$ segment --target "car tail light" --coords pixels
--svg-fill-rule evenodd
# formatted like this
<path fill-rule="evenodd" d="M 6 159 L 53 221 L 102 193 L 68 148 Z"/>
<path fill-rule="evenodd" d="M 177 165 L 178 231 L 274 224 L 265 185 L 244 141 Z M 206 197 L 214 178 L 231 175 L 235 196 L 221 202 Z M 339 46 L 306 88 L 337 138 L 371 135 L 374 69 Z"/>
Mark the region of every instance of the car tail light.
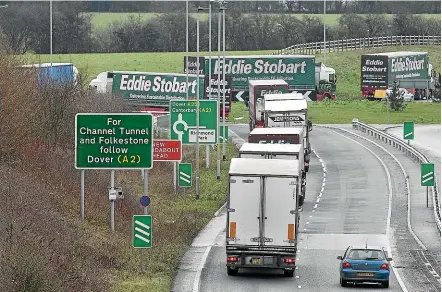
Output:
<path fill-rule="evenodd" d="M 296 262 L 295 258 L 284 258 L 284 263 L 289 264 L 295 264 L 295 260 Z"/>
<path fill-rule="evenodd" d="M 385 263 L 381 265 L 380 269 L 383 270 L 388 270 L 389 269 L 389 265 Z"/>
<path fill-rule="evenodd" d="M 230 225 L 230 238 L 236 238 L 236 222 L 231 222 Z"/>
<path fill-rule="evenodd" d="M 228 262 L 232 263 L 237 262 L 239 261 L 239 257 L 235 256 L 230 256 L 228 257 L 227 258 L 227 262 Z"/>
<path fill-rule="evenodd" d="M 352 268 L 350 263 L 346 262 L 343 262 L 342 264 L 343 268 Z"/>

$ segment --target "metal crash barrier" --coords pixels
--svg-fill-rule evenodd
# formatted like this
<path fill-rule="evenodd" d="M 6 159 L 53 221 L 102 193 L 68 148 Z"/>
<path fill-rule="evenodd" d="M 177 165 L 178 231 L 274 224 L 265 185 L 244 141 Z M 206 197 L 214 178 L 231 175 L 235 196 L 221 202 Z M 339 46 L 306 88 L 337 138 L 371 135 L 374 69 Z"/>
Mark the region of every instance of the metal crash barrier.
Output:
<path fill-rule="evenodd" d="M 409 145 L 405 142 L 400 139 L 385 132 L 372 126 L 365 124 L 357 119 L 352 120 L 353 129 L 359 130 L 366 134 L 382 141 L 404 152 L 415 162 L 420 164 L 423 163 L 430 163 L 428 159 L 421 153 L 413 147 Z M 435 178 L 435 186 L 430 188 L 433 204 L 433 212 L 439 232 L 441 232 L 441 214 L 440 205 L 438 197 L 437 181 Z"/>

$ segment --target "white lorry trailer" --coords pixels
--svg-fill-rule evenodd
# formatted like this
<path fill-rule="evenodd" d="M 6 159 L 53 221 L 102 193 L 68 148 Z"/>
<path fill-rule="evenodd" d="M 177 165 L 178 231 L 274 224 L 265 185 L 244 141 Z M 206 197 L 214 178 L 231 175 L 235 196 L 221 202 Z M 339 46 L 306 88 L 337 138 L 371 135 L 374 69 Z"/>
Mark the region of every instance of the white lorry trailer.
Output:
<path fill-rule="evenodd" d="M 301 171 L 301 191 L 299 197 L 299 206 L 302 206 L 305 198 L 306 182 L 306 172 L 309 164 L 304 162 L 304 150 L 302 144 L 266 144 L 248 143 L 244 143 L 241 147 L 239 151 L 239 158 L 254 158 L 273 159 L 294 160 L 295 163 L 298 163 L 298 166 Z"/>
<path fill-rule="evenodd" d="M 303 144 L 304 129 L 300 127 L 296 128 L 255 128 L 249 133 L 248 140 L 249 143 L 259 143 L 266 144 L 264 143 L 277 144 Z"/>
<path fill-rule="evenodd" d="M 307 155 L 311 153 L 311 147 L 309 139 L 309 132 L 312 131 L 312 124 L 310 120 L 308 120 L 308 114 L 307 101 L 296 96 L 292 98 L 282 99 L 269 95 L 264 95 L 264 127 L 304 127 L 304 147 Z M 309 160 L 306 156 L 306 161 L 310 161 Z"/>
<path fill-rule="evenodd" d="M 289 86 L 287 82 L 281 79 L 273 79 L 269 80 L 248 80 L 249 90 L 249 97 L 247 105 L 249 110 L 249 126 L 250 132 L 256 127 L 263 127 L 264 123 L 263 118 L 263 111 L 264 95 L 267 94 L 289 93 Z"/>
<path fill-rule="evenodd" d="M 295 269 L 297 246 L 297 239 L 299 222 L 298 197 L 300 185 L 299 170 L 298 164 L 290 160 L 270 159 L 232 158 L 229 173 L 227 204 L 226 238 L 227 270 L 228 275 L 237 275 L 239 268 L 265 268 L 282 269 L 286 277 L 293 277 Z"/>

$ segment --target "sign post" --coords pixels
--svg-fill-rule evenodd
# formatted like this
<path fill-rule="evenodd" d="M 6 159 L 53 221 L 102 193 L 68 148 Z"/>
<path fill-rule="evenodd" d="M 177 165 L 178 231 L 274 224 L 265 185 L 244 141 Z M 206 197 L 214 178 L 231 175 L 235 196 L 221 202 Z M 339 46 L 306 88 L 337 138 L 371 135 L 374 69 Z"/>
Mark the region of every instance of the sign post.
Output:
<path fill-rule="evenodd" d="M 181 187 L 192 187 L 192 164 L 190 163 L 180 163 L 178 166 L 178 174 L 179 172 L 178 179 L 178 185 Z"/>
<path fill-rule="evenodd" d="M 434 164 L 423 164 L 425 163 L 421 164 L 421 186 L 426 186 L 426 197 L 427 209 L 429 206 L 429 187 L 435 185 L 434 166 Z"/>
<path fill-rule="evenodd" d="M 150 204 L 151 200 L 149 196 L 145 195 L 143 195 L 140 199 L 140 203 L 143 208 L 144 214 L 144 215 L 148 215 L 148 207 Z M 145 268 L 144 257 L 145 257 L 144 253 L 144 249 L 140 249 L 141 253 L 141 259 L 140 257 L 141 267 L 141 273 L 143 273 L 145 272 Z"/>
<path fill-rule="evenodd" d="M 410 140 L 413 140 L 414 138 L 414 122 L 406 121 L 403 125 L 404 134 L 403 136 L 405 140 L 407 140 L 408 145 L 410 144 Z"/>
<path fill-rule="evenodd" d="M 87 169 L 111 169 L 111 186 L 109 190 L 110 211 L 111 215 L 110 222 L 111 231 L 114 231 L 115 199 L 116 201 L 118 192 L 115 186 L 115 169 L 146 169 L 145 174 L 145 184 L 148 185 L 147 176 L 147 170 L 152 168 L 153 160 L 152 137 L 153 139 L 152 116 L 148 113 L 80 113 L 76 115 L 75 126 L 76 130 L 75 135 L 75 167 L 80 170 Z"/>

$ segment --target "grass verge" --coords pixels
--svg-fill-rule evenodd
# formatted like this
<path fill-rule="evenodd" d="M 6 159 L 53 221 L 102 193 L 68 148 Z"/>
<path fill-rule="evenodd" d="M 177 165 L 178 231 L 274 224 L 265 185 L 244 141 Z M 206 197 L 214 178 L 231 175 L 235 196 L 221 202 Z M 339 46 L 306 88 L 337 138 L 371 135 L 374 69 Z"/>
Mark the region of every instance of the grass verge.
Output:
<path fill-rule="evenodd" d="M 422 124 L 436 124 L 441 123 L 441 104 L 429 102 L 415 102 L 407 103 L 406 109 L 402 112 L 397 112 L 387 111 L 386 102 L 370 101 L 363 100 L 359 101 L 342 101 L 318 102 L 308 102 L 309 111 L 309 115 L 314 124 L 350 124 L 353 118 L 357 118 L 366 123 L 377 124 L 400 124 L 406 121 L 411 121 Z M 228 122 L 237 123 L 248 123 L 248 112 L 246 111 L 242 119 L 236 119 L 233 117 L 242 117 L 241 113 L 246 109 L 245 105 L 241 102 L 236 102 L 232 104 L 232 112 Z"/>
<path fill-rule="evenodd" d="M 149 195 L 152 199 L 150 209 L 153 220 L 153 248 L 146 251 L 146 264 L 147 272 L 144 276 L 139 274 L 140 264 L 140 251 L 129 246 L 131 231 L 127 230 L 126 242 L 123 244 L 127 246 L 124 256 L 127 264 L 124 270 L 119 272 L 112 288 L 114 292 L 130 292 L 146 291 L 146 286 L 150 292 L 165 292 L 171 290 L 172 280 L 181 258 L 194 237 L 213 217 L 214 212 L 225 202 L 227 189 L 227 177 L 230 159 L 238 154 L 235 145 L 228 143 L 226 147 L 227 153 L 227 161 L 221 161 L 221 180 L 216 180 L 216 150 L 211 150 L 210 169 L 205 169 L 205 146 L 201 147 L 200 172 L 200 200 L 195 200 L 195 185 L 184 192 L 180 190 L 178 194 L 173 194 L 172 181 L 172 163 L 155 163 L 162 164 L 161 171 L 155 171 L 155 166 L 149 173 Z M 122 178 L 128 181 L 137 188 L 139 195 L 143 191 L 139 171 L 136 176 L 129 173 Z M 186 146 L 183 152 L 184 157 L 183 162 L 192 162 L 195 176 L 195 147 Z"/>
<path fill-rule="evenodd" d="M 154 72 L 179 73 L 183 73 L 183 60 L 185 53 L 179 52 L 173 53 L 120 53 L 104 54 L 79 54 L 53 55 L 53 62 L 72 62 L 82 72 L 86 74 L 86 78 L 88 83 L 101 72 L 113 70 L 124 70 Z M 437 72 L 440 72 L 441 51 L 440 46 L 434 45 L 430 46 L 399 46 L 367 49 L 361 50 L 326 53 L 326 64 L 335 69 L 338 77 L 337 86 L 337 93 L 338 99 L 356 99 L 360 97 L 360 56 L 366 53 L 370 53 L 394 51 L 425 51 L 429 53 L 430 61 Z M 228 55 L 264 55 L 274 51 L 231 51 L 225 53 Z M 49 61 L 49 55 L 39 55 L 41 56 L 30 55 L 30 62 Z M 316 54 L 317 59 L 322 61 L 322 54 Z M 203 51 L 202 54 L 208 54 Z"/>

